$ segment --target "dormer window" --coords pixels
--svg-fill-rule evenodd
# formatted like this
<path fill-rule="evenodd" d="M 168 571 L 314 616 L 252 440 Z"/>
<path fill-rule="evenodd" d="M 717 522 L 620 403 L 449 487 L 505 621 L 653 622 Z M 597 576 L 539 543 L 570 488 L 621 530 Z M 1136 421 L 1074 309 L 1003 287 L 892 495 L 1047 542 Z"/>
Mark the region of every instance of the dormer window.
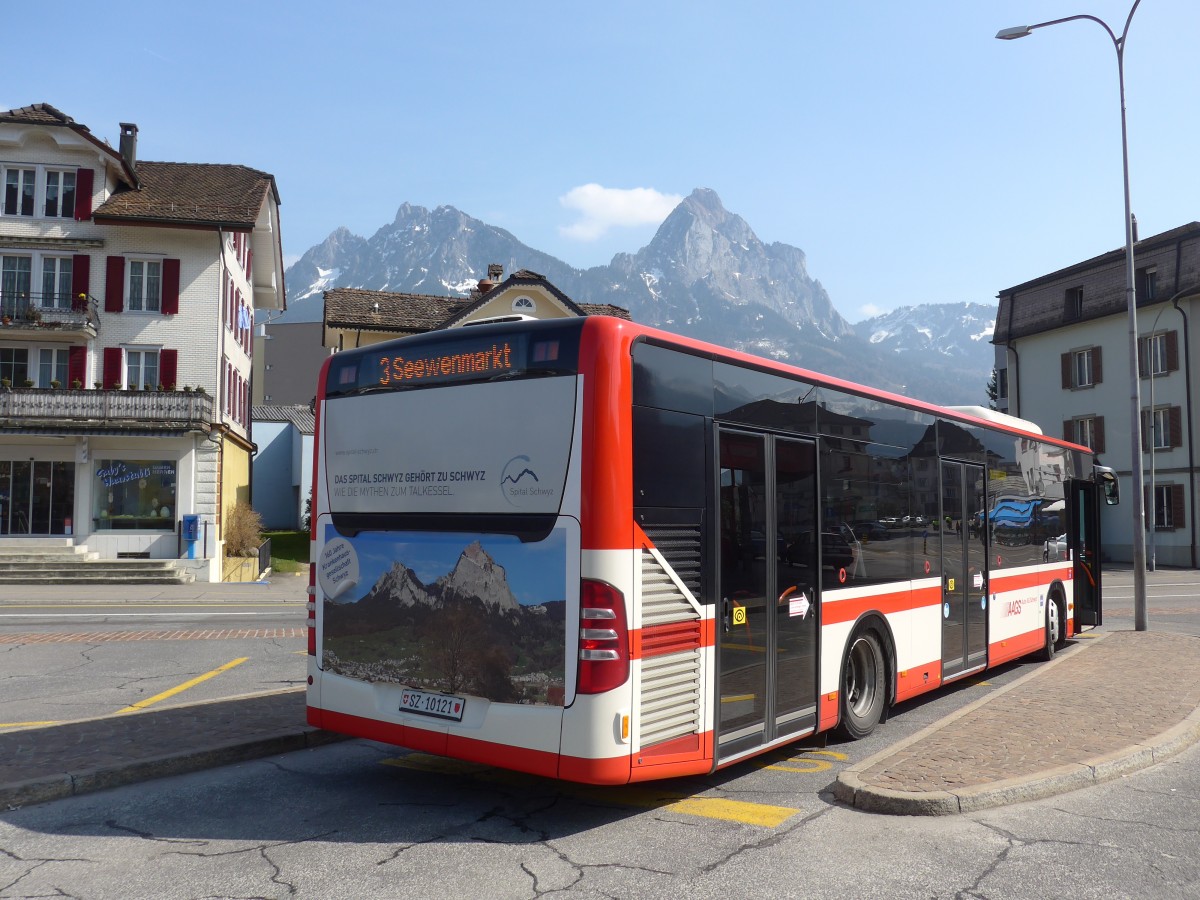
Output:
<path fill-rule="evenodd" d="M 531 315 L 535 312 L 536 307 L 532 299 L 526 296 L 519 296 L 512 303 L 512 311 L 516 313 Z"/>

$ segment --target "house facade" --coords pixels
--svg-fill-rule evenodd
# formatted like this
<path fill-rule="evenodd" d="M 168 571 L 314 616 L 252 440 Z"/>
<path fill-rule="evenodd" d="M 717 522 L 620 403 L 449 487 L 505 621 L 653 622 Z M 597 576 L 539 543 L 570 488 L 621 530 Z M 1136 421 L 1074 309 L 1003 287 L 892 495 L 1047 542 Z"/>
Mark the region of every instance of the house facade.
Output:
<path fill-rule="evenodd" d="M 1104 464 L 1117 470 L 1123 497 L 1133 490 L 1143 490 L 1147 519 L 1147 548 L 1157 564 L 1195 568 L 1199 565 L 1197 539 L 1197 454 L 1194 442 L 1200 399 L 1200 376 L 1191 355 L 1198 341 L 1196 300 L 1200 300 L 1200 223 L 1193 223 L 1134 242 L 1142 471 L 1132 472 L 1131 383 L 1125 249 L 1118 249 L 1002 291 L 994 335 L 999 410 L 1039 423 L 1044 431 L 1094 448 Z M 1128 503 L 1103 510 L 1102 525 L 1110 558 L 1131 561 L 1133 524 Z"/>
<path fill-rule="evenodd" d="M 53 106 L 39 104 L 0 113 L 0 509 L 0 539 L 65 536 L 103 557 L 179 558 L 181 516 L 200 515 L 210 558 L 220 558 L 222 524 L 235 504 L 250 502 L 252 326 L 255 309 L 282 309 L 285 303 L 278 192 L 272 175 L 244 166 L 142 161 L 137 158 L 137 125 L 122 122 L 117 150 Z M 201 580 L 220 569 L 196 564 Z"/>
<path fill-rule="evenodd" d="M 252 486 L 255 510 L 259 513 L 264 528 L 270 530 L 298 530 L 303 527 L 312 486 L 314 451 L 315 414 L 308 404 L 255 406 L 253 410 L 255 445 Z"/>

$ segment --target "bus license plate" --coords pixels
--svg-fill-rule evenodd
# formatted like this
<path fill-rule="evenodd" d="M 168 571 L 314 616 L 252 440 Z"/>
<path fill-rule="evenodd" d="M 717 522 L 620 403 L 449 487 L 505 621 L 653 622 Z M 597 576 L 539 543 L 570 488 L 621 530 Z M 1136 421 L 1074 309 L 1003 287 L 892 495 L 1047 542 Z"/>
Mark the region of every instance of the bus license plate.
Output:
<path fill-rule="evenodd" d="M 401 697 L 400 712 L 410 712 L 458 721 L 462 720 L 466 700 L 460 697 L 407 689 L 402 692 Z"/>

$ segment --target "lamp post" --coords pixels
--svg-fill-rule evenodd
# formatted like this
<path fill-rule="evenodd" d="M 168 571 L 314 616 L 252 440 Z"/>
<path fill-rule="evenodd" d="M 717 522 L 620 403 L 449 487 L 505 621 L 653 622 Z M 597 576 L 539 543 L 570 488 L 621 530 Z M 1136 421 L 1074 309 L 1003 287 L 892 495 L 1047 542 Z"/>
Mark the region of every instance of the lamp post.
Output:
<path fill-rule="evenodd" d="M 1075 15 L 1036 24 L 1003 29 L 996 34 L 996 39 L 1011 40 L 1027 36 L 1037 29 L 1077 20 L 1089 20 L 1101 26 L 1112 41 L 1116 53 L 1119 85 L 1124 201 L 1126 273 L 1126 293 L 1129 336 L 1131 463 L 1132 481 L 1132 534 L 1135 630 L 1147 631 L 1146 600 L 1146 560 L 1145 505 L 1140 485 L 1143 469 L 1141 441 L 1140 388 L 1139 384 L 1137 318 L 1133 245 L 1134 241 L 1130 194 L 1123 54 L 1130 23 L 1141 0 L 1134 0 L 1120 37 L 1100 18 L 1088 14 Z"/>

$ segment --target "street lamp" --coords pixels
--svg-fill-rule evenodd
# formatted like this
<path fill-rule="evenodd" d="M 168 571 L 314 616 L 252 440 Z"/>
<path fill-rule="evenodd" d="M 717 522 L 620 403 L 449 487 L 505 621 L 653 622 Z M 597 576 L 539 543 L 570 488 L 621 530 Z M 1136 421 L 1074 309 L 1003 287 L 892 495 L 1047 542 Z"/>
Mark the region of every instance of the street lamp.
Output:
<path fill-rule="evenodd" d="M 1077 20 L 1089 20 L 1101 26 L 1112 41 L 1117 59 L 1120 102 L 1125 230 L 1126 270 L 1126 292 L 1129 332 L 1131 463 L 1132 481 L 1132 533 L 1135 629 L 1139 631 L 1147 630 L 1146 602 L 1146 561 L 1145 506 L 1142 491 L 1137 489 L 1143 473 L 1138 355 L 1137 317 L 1133 244 L 1134 240 L 1130 196 L 1123 53 L 1130 24 L 1141 0 L 1134 0 L 1120 37 L 1100 18 L 1085 14 L 1066 17 L 1036 24 L 1003 29 L 996 34 L 996 39 L 1011 40 L 1027 36 L 1037 29 Z"/>

